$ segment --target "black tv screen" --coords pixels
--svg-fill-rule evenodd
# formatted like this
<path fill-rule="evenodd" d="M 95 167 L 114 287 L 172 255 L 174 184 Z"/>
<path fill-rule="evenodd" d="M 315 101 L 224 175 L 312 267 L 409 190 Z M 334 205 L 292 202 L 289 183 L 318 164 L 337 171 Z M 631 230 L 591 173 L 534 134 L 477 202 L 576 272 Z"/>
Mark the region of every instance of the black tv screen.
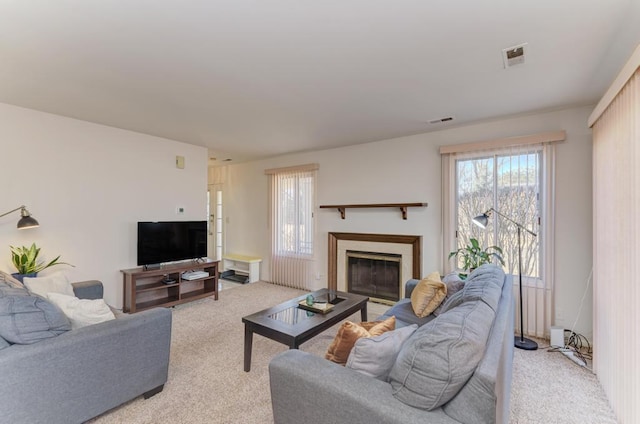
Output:
<path fill-rule="evenodd" d="M 182 260 L 203 258 L 207 256 L 207 221 L 168 221 L 166 222 L 138 222 L 137 259 L 137 265 L 150 265 Z"/>

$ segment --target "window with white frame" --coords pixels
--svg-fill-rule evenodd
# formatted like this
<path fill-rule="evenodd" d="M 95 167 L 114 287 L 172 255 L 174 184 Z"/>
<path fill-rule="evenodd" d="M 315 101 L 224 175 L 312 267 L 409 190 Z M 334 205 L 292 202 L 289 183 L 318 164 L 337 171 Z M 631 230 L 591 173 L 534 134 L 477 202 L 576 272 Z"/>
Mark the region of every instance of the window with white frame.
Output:
<path fill-rule="evenodd" d="M 524 316 L 524 335 L 546 337 L 551 323 L 551 309 L 554 286 L 554 279 L 555 165 L 555 143 L 565 140 L 566 131 L 561 130 L 524 136 L 439 147 L 442 158 L 443 204 L 443 266 L 446 273 L 461 266 L 448 258 L 448 253 L 468 244 L 471 238 L 477 239 L 482 247 L 498 246 L 504 251 L 505 269 L 506 274 L 518 275 L 518 231 L 511 219 L 537 235 L 532 235 L 525 231 L 521 231 Z M 482 229 L 473 224 L 473 218 L 484 213 L 490 209 L 501 212 L 493 212 L 486 228 Z M 520 294 L 514 290 L 517 299 Z"/>
<path fill-rule="evenodd" d="M 264 170 L 269 177 L 271 228 L 272 243 L 269 281 L 278 284 L 301 289 L 310 289 L 313 284 L 313 274 L 315 270 L 315 233 L 314 218 L 316 181 L 318 169 L 318 164 L 308 164 L 293 167 Z"/>
<path fill-rule="evenodd" d="M 314 204 L 315 171 L 296 171 L 292 172 L 284 172 L 274 175 L 274 195 L 275 209 L 274 224 L 275 250 L 276 254 L 286 256 L 300 256 L 313 257 L 314 251 L 314 222 L 313 218 Z"/>
<path fill-rule="evenodd" d="M 506 271 L 513 274 L 518 272 L 518 247 L 517 228 L 513 223 L 493 212 L 485 230 L 472 223 L 472 218 L 492 208 L 535 233 L 539 232 L 541 210 L 542 146 L 517 149 L 499 150 L 488 152 L 469 153 L 455 160 L 455 215 L 456 249 L 468 245 L 471 238 L 477 239 L 482 247 L 497 246 L 503 250 Z M 540 237 L 535 237 L 523 232 L 521 237 L 522 249 L 522 277 L 539 278 L 541 274 Z"/>

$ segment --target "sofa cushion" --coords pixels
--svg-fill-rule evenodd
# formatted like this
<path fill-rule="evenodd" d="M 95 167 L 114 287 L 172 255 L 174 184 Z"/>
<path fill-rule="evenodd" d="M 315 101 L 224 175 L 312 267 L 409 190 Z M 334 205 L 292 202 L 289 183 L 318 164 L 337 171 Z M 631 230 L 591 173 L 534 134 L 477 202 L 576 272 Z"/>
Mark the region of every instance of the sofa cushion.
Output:
<path fill-rule="evenodd" d="M 438 307 L 445 297 L 447 293 L 446 285 L 440 280 L 439 272 L 434 272 L 419 282 L 411 294 L 411 302 L 415 315 L 421 318 L 429 315 Z"/>
<path fill-rule="evenodd" d="M 376 336 L 395 329 L 395 317 L 393 316 L 382 321 L 355 323 L 348 321 L 344 322 L 340 327 L 333 341 L 327 351 L 325 358 L 338 364 L 345 365 L 352 349 L 355 343 L 359 338 L 366 337 Z"/>
<path fill-rule="evenodd" d="M 58 293 L 71 296 L 75 296 L 72 286 L 63 273 L 58 272 L 47 276 L 35 277 L 25 277 L 23 280 L 25 285 L 30 292 L 46 299 L 48 293 Z"/>
<path fill-rule="evenodd" d="M 450 297 L 447 297 L 443 302 L 440 309 L 439 307 L 438 315 L 436 315 L 434 310 L 434 316 L 437 316 L 443 314 L 449 310 L 458 306 L 463 303 L 464 299 L 462 289 Z"/>
<path fill-rule="evenodd" d="M 364 337 L 357 340 L 353 347 L 346 363 L 346 367 L 353 369 L 364 374 L 381 380 L 386 381 L 389 373 L 404 342 L 414 333 L 418 326 L 414 324 L 395 330 L 386 332 L 378 336 L 372 337 Z"/>
<path fill-rule="evenodd" d="M 463 288 L 463 301 L 481 300 L 489 306 L 495 311 L 499 302 L 502 290 L 502 285 L 504 281 L 504 272 L 499 268 L 493 265 L 488 264 L 480 267 L 470 274 Z"/>
<path fill-rule="evenodd" d="M 103 299 L 80 299 L 76 297 L 57 293 L 47 293 L 48 300 L 60 308 L 70 321 L 72 329 L 75 329 L 94 324 L 115 319 L 114 314 Z"/>
<path fill-rule="evenodd" d="M 2 271 L 0 271 L 0 282 L 5 283 L 10 286 L 12 286 L 18 288 L 24 288 L 24 285 L 18 280 L 12 276 L 12 275 Z"/>
<path fill-rule="evenodd" d="M 419 327 L 427 323 L 435 318 L 433 314 L 423 317 L 418 317 L 414 312 L 409 298 L 405 298 L 400 300 L 379 318 L 377 319 L 384 319 L 392 316 L 396 316 L 396 328 L 402 327 L 413 324 L 417 324 Z"/>
<path fill-rule="evenodd" d="M 494 317 L 494 311 L 480 299 L 463 303 L 449 310 L 417 330 L 411 338 L 404 344 L 392 369 L 389 378 L 395 398 L 413 407 L 429 410 L 439 407 L 453 398 L 471 376 L 483 355 Z"/>
<path fill-rule="evenodd" d="M 0 350 L 1 350 L 10 346 L 10 345 L 4 338 L 0 337 Z"/>
<path fill-rule="evenodd" d="M 29 294 L 27 290 L 21 284 L 21 287 L 14 286 L 4 281 L 0 281 L 0 298 L 7 296 L 12 296 L 17 295 L 28 296 Z"/>
<path fill-rule="evenodd" d="M 71 329 L 70 322 L 59 308 L 41 297 L 22 294 L 5 294 L 0 296 L 0 336 L 10 343 L 21 344 L 31 344 L 47 338 L 54 337 Z"/>
<path fill-rule="evenodd" d="M 444 312 L 443 310 L 444 306 L 451 297 L 462 290 L 464 287 L 464 280 L 461 280 L 457 273 L 455 276 L 457 278 L 452 278 L 447 281 L 447 276 L 442 282 L 446 284 L 447 288 L 447 294 L 442 302 L 433 312 L 433 315 L 437 316 Z"/>

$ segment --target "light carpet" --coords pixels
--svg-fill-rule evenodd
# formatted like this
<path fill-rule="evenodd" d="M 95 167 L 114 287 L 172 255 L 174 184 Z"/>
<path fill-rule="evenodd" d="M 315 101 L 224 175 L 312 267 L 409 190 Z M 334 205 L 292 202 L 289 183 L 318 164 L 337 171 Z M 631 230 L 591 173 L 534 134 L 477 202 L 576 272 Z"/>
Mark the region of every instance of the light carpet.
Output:
<path fill-rule="evenodd" d="M 91 421 L 98 424 L 117 423 L 139 424 L 146 423 L 272 423 L 268 369 L 268 363 L 275 355 L 286 350 L 287 346 L 254 334 L 251 372 L 243 372 L 244 328 L 240 318 L 247 315 L 305 293 L 301 291 L 258 282 L 221 291 L 217 302 L 209 298 L 174 308 L 169 378 L 163 391 L 149 399 L 137 398 Z M 550 353 L 544 350 L 526 352 L 516 350 L 514 361 L 514 374 L 511 401 L 511 423 L 616 423 L 614 418 L 595 376 L 558 353 Z M 337 325 L 301 346 L 301 350 L 322 356 L 335 335 Z M 377 317 L 379 307 L 369 311 L 369 319 Z M 358 312 L 351 319 L 360 321 Z"/>

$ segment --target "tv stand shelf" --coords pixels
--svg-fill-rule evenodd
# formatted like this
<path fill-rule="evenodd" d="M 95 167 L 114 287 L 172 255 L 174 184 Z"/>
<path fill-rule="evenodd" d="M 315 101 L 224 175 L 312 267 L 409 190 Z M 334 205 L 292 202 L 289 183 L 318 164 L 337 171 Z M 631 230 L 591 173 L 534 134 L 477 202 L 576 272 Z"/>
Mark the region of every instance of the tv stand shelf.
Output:
<path fill-rule="evenodd" d="M 219 261 L 207 261 L 201 262 L 183 262 L 179 264 L 165 265 L 158 269 L 145 270 L 141 267 L 122 270 L 123 278 L 123 312 L 133 313 L 156 307 L 168 307 L 211 296 L 218 300 Z M 207 272 L 209 276 L 191 280 L 182 279 L 182 272 L 193 270 Z M 163 283 L 167 279 L 174 280 L 170 283 Z"/>

